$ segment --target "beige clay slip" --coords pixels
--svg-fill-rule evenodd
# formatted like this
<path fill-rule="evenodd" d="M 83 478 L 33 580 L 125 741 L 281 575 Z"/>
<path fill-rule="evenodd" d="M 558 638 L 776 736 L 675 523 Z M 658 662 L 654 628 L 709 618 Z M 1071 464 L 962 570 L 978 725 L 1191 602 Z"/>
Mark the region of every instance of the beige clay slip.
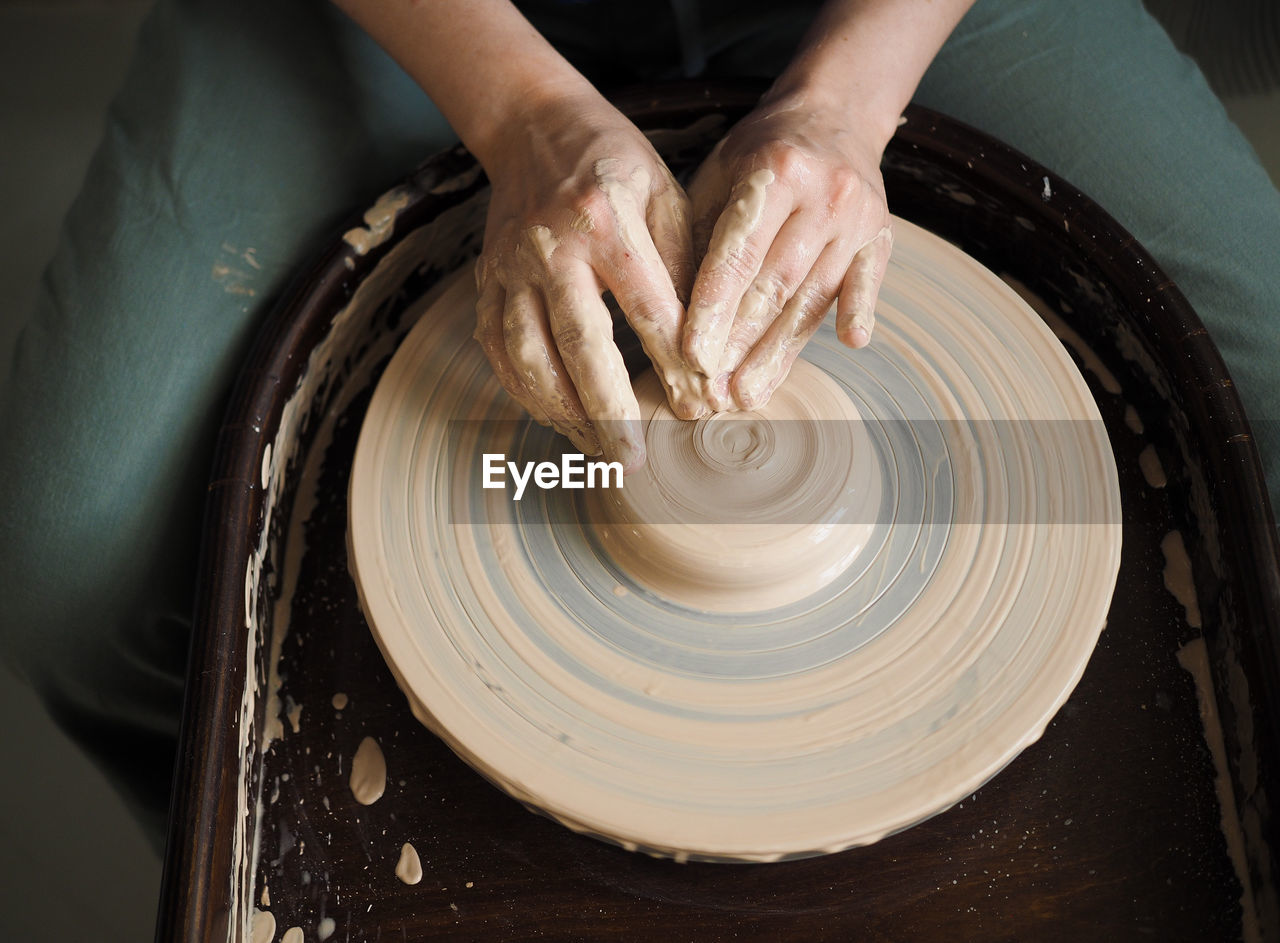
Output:
<path fill-rule="evenodd" d="M 1059 341 L 1016 292 L 955 248 L 905 221 L 894 220 L 895 248 L 880 296 L 873 343 L 857 352 L 840 345 L 829 319 L 768 408 L 681 424 L 668 416 L 655 380 L 638 380 L 651 478 L 631 476 L 620 491 L 538 490 L 514 502 L 510 491 L 481 487 L 481 454 L 493 450 L 519 461 L 558 457 L 567 443 L 527 420 L 502 391 L 470 336 L 476 295 L 465 276 L 408 314 L 419 319 L 384 374 L 368 410 L 351 477 L 349 546 L 352 569 L 371 628 L 416 715 L 480 772 L 515 797 L 577 830 L 675 859 L 778 860 L 870 843 L 961 801 L 1035 740 L 1077 683 L 1104 623 L 1120 558 L 1120 508 L 1114 459 L 1092 395 Z"/>

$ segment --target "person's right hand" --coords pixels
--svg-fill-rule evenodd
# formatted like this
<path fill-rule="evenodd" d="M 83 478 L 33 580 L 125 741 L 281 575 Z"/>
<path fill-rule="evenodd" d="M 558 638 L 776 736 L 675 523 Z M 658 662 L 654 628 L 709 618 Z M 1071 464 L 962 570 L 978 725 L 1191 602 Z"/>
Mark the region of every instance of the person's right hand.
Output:
<path fill-rule="evenodd" d="M 769 95 L 733 128 L 704 161 L 692 181 L 695 247 L 704 252 L 688 309 L 683 348 L 688 362 L 709 379 L 709 405 L 715 409 L 758 409 L 766 403 L 835 302 L 837 337 L 852 348 L 866 346 L 873 328 L 875 303 L 892 247 L 890 220 L 879 166 L 885 140 L 849 106 L 824 107 L 814 95 Z"/>
<path fill-rule="evenodd" d="M 504 388 L 534 417 L 568 436 L 583 453 L 604 455 L 632 470 L 644 462 L 644 441 L 639 426 L 639 409 L 622 357 L 613 340 L 613 322 L 601 295 L 609 290 L 641 341 L 678 415 L 692 417 L 702 399 L 701 379 L 684 366 L 681 351 L 683 309 L 694 273 L 687 196 L 639 129 L 593 92 L 561 98 L 506 128 L 501 146 L 485 165 L 493 188 L 482 251 L 477 264 L 478 299 L 476 336 Z"/>

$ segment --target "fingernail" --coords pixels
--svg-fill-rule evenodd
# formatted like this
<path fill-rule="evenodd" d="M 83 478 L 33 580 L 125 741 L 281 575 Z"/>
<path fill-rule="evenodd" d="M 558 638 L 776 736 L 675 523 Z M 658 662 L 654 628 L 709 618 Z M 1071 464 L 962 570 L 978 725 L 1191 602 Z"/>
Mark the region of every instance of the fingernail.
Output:
<path fill-rule="evenodd" d="M 854 302 L 853 316 L 851 320 L 849 334 L 849 342 L 851 346 L 857 347 L 865 346 L 869 341 L 872 328 L 874 324 L 874 310 L 871 303 L 865 298 L 861 298 Z"/>
<path fill-rule="evenodd" d="M 675 401 L 672 405 L 672 410 L 678 419 L 687 421 L 699 419 L 706 415 L 709 411 L 707 406 L 694 400 L 682 398 Z"/>
<path fill-rule="evenodd" d="M 721 412 L 730 409 L 733 405 L 729 384 L 731 375 L 725 371 L 709 383 L 708 398 L 712 411 Z"/>
<path fill-rule="evenodd" d="M 685 420 L 696 418 L 695 414 L 702 408 L 699 402 L 700 391 L 705 387 L 705 381 L 696 374 L 684 375 L 668 371 L 662 377 L 668 402 L 672 411 L 679 419 Z"/>
<path fill-rule="evenodd" d="M 620 462 L 623 466 L 624 474 L 632 473 L 644 464 L 646 453 L 642 430 L 638 420 L 624 420 L 611 423 L 617 435 L 608 437 L 608 443 L 605 451 L 607 460 Z"/>
<path fill-rule="evenodd" d="M 554 428 L 571 441 L 577 450 L 585 455 L 598 455 L 602 452 L 599 443 L 594 432 L 588 428 L 581 428 L 553 422 Z"/>
<path fill-rule="evenodd" d="M 742 409 L 749 410 L 756 408 L 767 384 L 760 370 L 754 369 L 739 375 L 736 385 L 735 400 Z"/>

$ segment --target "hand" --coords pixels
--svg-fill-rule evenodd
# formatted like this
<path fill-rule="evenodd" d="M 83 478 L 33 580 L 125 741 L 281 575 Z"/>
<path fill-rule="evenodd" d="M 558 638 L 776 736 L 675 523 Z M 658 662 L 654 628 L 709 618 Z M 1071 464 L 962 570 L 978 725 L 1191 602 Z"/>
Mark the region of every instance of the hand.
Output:
<path fill-rule="evenodd" d="M 758 408 L 766 403 L 838 296 L 837 335 L 852 348 L 867 345 L 874 326 L 874 307 L 893 243 L 879 162 L 884 142 L 871 132 L 860 132 L 856 116 L 847 111 L 808 106 L 798 97 L 764 102 L 732 129 L 700 167 L 689 189 L 693 204 L 695 249 L 704 255 L 694 285 L 682 341 L 686 361 L 709 380 L 705 403 L 713 410 Z"/>
<path fill-rule="evenodd" d="M 531 25 L 508 0 L 335 0 L 417 80 L 488 173 L 494 190 L 477 277 L 480 289 L 477 335 L 503 384 L 536 418 L 560 427 L 585 451 L 601 450 L 632 468 L 644 461 L 635 403 L 600 295 L 610 290 L 644 345 L 676 413 L 684 418 L 730 403 L 757 405 L 769 396 L 837 293 L 839 335 L 851 345 L 866 343 L 890 243 L 877 159 L 926 67 L 972 0 L 826 0 L 762 107 L 734 128 L 695 180 L 696 233 L 707 256 L 697 274 L 690 313 L 681 338 L 680 305 L 693 273 L 686 199 L 650 146 Z"/>
<path fill-rule="evenodd" d="M 680 327 L 693 271 L 688 199 L 643 134 L 595 92 L 557 99 L 511 126 L 486 167 L 493 187 L 482 252 L 477 264 L 478 299 L 476 336 L 504 388 L 536 419 L 567 435 L 581 451 L 621 462 L 629 472 L 644 462 L 644 441 L 639 426 L 639 409 L 623 359 L 613 340 L 613 324 L 601 294 L 610 291 L 641 341 L 677 410 L 690 415 L 705 385 L 684 367 L 680 349 Z"/>

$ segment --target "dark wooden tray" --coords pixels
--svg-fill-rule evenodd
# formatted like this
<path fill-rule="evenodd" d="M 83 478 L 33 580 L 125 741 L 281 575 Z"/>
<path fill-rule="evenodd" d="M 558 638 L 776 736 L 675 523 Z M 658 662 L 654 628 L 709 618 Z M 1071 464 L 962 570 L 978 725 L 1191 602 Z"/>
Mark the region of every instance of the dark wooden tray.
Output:
<path fill-rule="evenodd" d="M 458 150 L 429 160 L 403 185 L 408 198 L 388 241 L 362 256 L 335 238 L 274 314 L 242 378 L 223 431 L 209 498 L 198 622 L 189 677 L 158 939 L 193 941 L 235 939 L 239 917 L 268 893 L 279 936 L 296 924 L 311 942 L 323 916 L 336 921 L 335 940 L 1079 940 L 1083 939 L 1230 940 L 1241 937 L 1241 886 L 1227 853 L 1215 783 L 1192 678 L 1177 662 L 1177 650 L 1200 634 L 1162 584 L 1161 539 L 1180 529 L 1191 554 L 1234 789 L 1265 938 L 1276 935 L 1274 825 L 1280 709 L 1280 568 L 1275 531 L 1248 426 L 1221 359 L 1195 314 L 1130 235 L 1068 183 L 997 142 L 937 114 L 913 108 L 885 156 L 884 173 L 892 210 L 956 243 L 997 272 L 1011 275 L 1062 312 L 1118 379 L 1122 394 L 1108 393 L 1087 373 L 1113 441 L 1124 500 L 1124 555 L 1108 626 L 1077 690 L 1041 739 L 975 795 L 937 817 L 865 849 L 775 865 L 680 864 L 647 858 L 578 835 L 529 812 L 485 782 L 413 719 L 361 617 L 345 560 L 346 484 L 363 409 L 407 303 L 478 250 L 480 224 L 437 247 L 374 316 L 356 326 L 335 318 L 367 275 L 406 236 L 448 214 L 478 217 L 486 187 L 468 155 Z M 689 168 L 759 94 L 758 86 L 687 85 L 623 96 L 620 104 L 644 128 L 663 129 L 656 141 L 675 169 Z M 303 706 L 298 725 L 260 754 L 275 612 L 290 614 L 280 650 L 281 697 Z M 390 771 L 387 794 L 370 808 L 356 804 L 346 783 L 351 756 L 366 734 L 381 741 Z M 414 887 L 393 873 L 403 842 L 415 844 L 426 876 Z M 1162 490 L 1147 485 L 1136 457 L 1153 443 L 1170 477 Z M 283 474 L 276 491 L 264 486 L 264 453 Z M 1128 405 L 1140 414 L 1146 430 L 1138 436 L 1123 421 Z M 338 353 L 319 383 L 313 354 Z M 301 560 L 295 577 L 284 569 L 289 549 Z M 330 704 L 336 691 L 350 698 L 343 712 Z"/>

